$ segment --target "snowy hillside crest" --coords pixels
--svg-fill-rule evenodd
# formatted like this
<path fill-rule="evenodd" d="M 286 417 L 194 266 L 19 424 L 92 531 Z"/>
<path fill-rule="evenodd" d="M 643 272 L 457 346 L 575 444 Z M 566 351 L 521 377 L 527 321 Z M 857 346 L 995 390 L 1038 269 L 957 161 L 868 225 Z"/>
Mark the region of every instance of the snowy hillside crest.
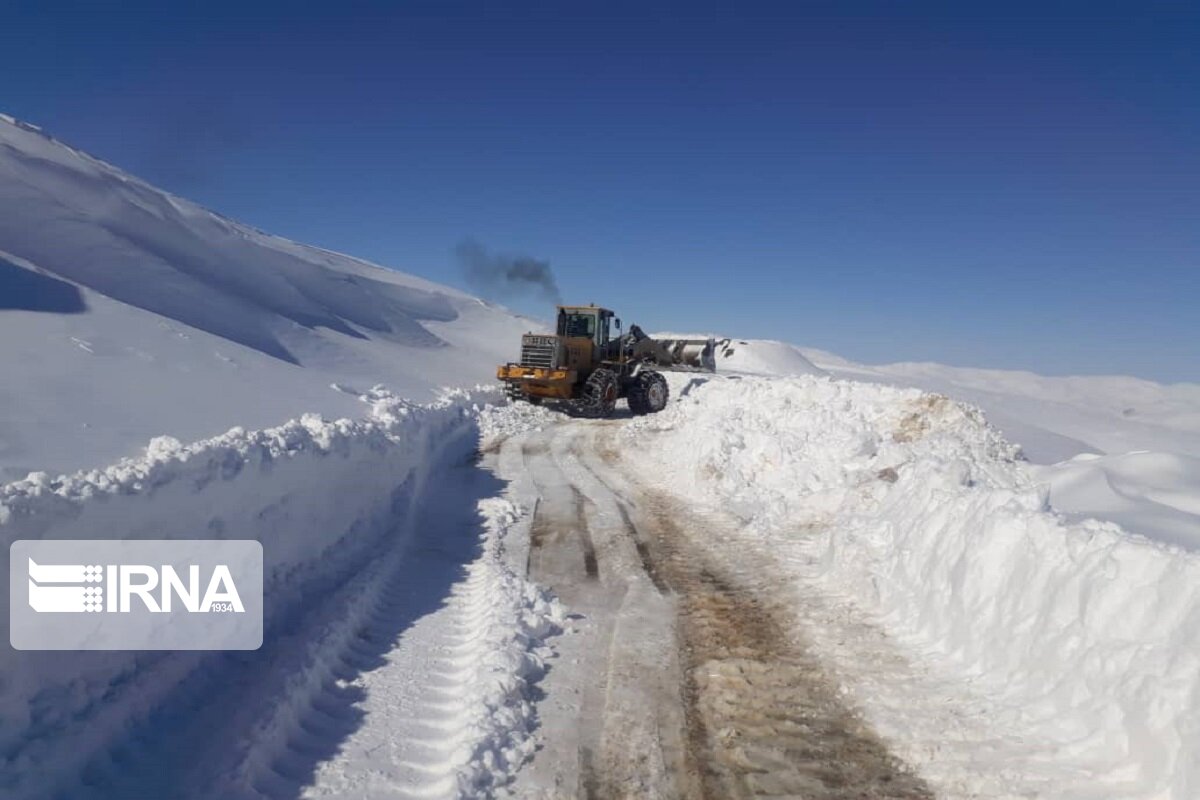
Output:
<path fill-rule="evenodd" d="M 33 471 L 70 471 L 130 454 L 152 436 L 166 432 L 186 440 L 208 438 L 237 424 L 262 429 L 310 411 L 337 417 L 356 413 L 353 400 L 328 389 L 332 382 L 366 385 L 382 382 L 408 397 L 428 400 L 441 385 L 471 385 L 490 378 L 495 364 L 506 360 L 531 322 L 454 289 L 326 250 L 271 236 L 161 190 L 58 141 L 33 126 L 0 118 L 0 337 L 5 343 L 0 362 L 11 396 L 0 429 L 0 478 L 12 479 Z"/>

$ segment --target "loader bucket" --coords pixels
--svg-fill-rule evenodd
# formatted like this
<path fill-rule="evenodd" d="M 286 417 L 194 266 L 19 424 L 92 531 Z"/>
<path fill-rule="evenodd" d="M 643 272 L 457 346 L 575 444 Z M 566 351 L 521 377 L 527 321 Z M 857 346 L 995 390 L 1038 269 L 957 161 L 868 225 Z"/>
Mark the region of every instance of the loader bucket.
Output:
<path fill-rule="evenodd" d="M 672 371 L 695 371 L 716 372 L 715 353 L 715 339 L 661 339 L 655 340 L 658 345 L 655 361 L 660 369 Z"/>

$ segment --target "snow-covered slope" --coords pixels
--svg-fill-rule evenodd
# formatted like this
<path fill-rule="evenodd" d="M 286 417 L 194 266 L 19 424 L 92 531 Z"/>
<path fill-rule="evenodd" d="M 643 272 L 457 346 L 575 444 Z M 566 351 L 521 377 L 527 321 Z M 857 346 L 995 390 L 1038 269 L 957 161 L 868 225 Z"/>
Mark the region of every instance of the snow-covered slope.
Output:
<path fill-rule="evenodd" d="M 978 405 L 1032 463 L 1046 465 L 1034 470 L 1035 478 L 1048 484 L 1050 504 L 1064 512 L 1116 522 L 1127 530 L 1173 544 L 1200 549 L 1200 401 L 1200 384 L 1163 385 L 1137 378 L 1118 376 L 1047 377 L 1025 372 L 958 368 L 934 364 L 902 364 L 868 367 L 810 352 L 831 374 L 936 391 Z"/>
<path fill-rule="evenodd" d="M 1056 509 L 1079 517 L 1098 517 L 1116 522 L 1124 528 L 1159 540 L 1192 548 L 1200 548 L 1200 458 L 1174 453 L 1135 451 L 1130 453 L 1104 456 L 1083 454 L 1055 465 L 1033 468 L 1033 475 L 1050 485 L 1050 498 Z"/>
<path fill-rule="evenodd" d="M 166 433 L 188 440 L 219 433 L 236 424 L 262 428 L 305 412 L 358 414 L 356 396 L 331 389 L 332 382 L 362 389 L 379 382 L 408 397 L 429 398 L 433 388 L 487 381 L 496 362 L 510 357 L 518 335 L 538 324 L 444 286 L 262 233 L 168 194 L 10 118 L 0 116 L 0 409 L 0 478 L 19 478 L 31 470 L 63 470 L 105 463 L 133 452 L 152 436 Z"/>
<path fill-rule="evenodd" d="M 935 364 L 861 365 L 826 352 L 775 341 L 725 340 L 717 351 L 720 371 L 781 377 L 812 373 L 859 381 L 920 388 L 979 406 L 1008 440 L 1020 446 L 1022 457 L 1039 466 L 1030 474 L 1048 487 L 1051 505 L 1064 512 L 1116 522 L 1129 531 L 1185 547 L 1200 547 L 1200 384 L 1161 385 L 1147 380 L 1117 376 L 1048 377 L 1026 372 L 958 368 Z"/>
<path fill-rule="evenodd" d="M 823 352 L 807 349 L 802 352 L 828 372 L 841 377 L 910 386 L 951 395 L 984 408 L 990 420 L 1023 446 L 1026 456 L 1036 463 L 1055 463 L 1083 452 L 1122 453 L 1134 450 L 1158 450 L 1200 455 L 1200 384 L 1164 385 L 1141 379 L 1122 376 L 1089 376 L 1049 377 L 1028 372 L 961 368 L 929 363 L 904 363 L 876 366 L 858 365 Z"/>
<path fill-rule="evenodd" d="M 1123 376 L 1048 377 L 1028 372 L 961 368 L 931 363 L 859 364 L 827 352 L 772 340 L 718 338 L 717 359 L 718 371 L 779 377 L 821 373 L 853 380 L 912 387 L 945 394 L 981 407 L 1010 440 L 1021 445 L 1025 457 L 1036 463 L 1051 464 L 1084 453 L 1123 453 L 1136 450 L 1161 450 L 1200 456 L 1200 384 L 1161 385 L 1147 380 Z"/>
<path fill-rule="evenodd" d="M 719 339 L 716 354 L 718 371 L 785 377 L 804 375 L 821 375 L 826 373 L 809 359 L 795 346 L 784 342 L 771 340 L 744 340 L 726 338 Z"/>

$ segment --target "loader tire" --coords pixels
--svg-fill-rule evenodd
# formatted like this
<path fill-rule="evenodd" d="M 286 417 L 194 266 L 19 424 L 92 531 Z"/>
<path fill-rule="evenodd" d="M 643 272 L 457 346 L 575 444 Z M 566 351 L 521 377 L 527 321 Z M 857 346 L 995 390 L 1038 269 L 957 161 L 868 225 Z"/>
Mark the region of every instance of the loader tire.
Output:
<path fill-rule="evenodd" d="M 598 368 L 588 378 L 581 389 L 579 397 L 575 404 L 576 413 L 581 416 L 596 418 L 608 417 L 613 413 L 619 394 L 619 387 L 617 375 L 609 369 Z"/>
<path fill-rule="evenodd" d="M 635 415 L 642 415 L 659 412 L 666 406 L 669 396 L 669 390 L 667 382 L 663 375 L 654 371 L 646 371 L 638 374 L 628 392 L 628 402 L 631 412 Z"/>

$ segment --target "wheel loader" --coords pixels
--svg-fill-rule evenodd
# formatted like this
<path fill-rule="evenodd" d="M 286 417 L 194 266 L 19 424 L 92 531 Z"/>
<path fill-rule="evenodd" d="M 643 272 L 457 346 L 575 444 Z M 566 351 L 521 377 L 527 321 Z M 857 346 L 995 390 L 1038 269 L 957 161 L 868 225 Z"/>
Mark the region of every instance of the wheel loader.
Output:
<path fill-rule="evenodd" d="M 522 337 L 520 362 L 498 366 L 497 373 L 510 399 L 538 404 L 548 402 L 578 416 L 606 417 L 612 414 L 619 399 L 626 398 L 631 413 L 638 415 L 658 412 L 665 407 L 669 395 L 668 384 L 661 371 L 715 371 L 715 340 L 651 339 L 636 324 L 622 334 L 621 322 L 610 309 L 588 306 L 557 306 L 556 331 L 554 335 L 527 333 Z"/>

